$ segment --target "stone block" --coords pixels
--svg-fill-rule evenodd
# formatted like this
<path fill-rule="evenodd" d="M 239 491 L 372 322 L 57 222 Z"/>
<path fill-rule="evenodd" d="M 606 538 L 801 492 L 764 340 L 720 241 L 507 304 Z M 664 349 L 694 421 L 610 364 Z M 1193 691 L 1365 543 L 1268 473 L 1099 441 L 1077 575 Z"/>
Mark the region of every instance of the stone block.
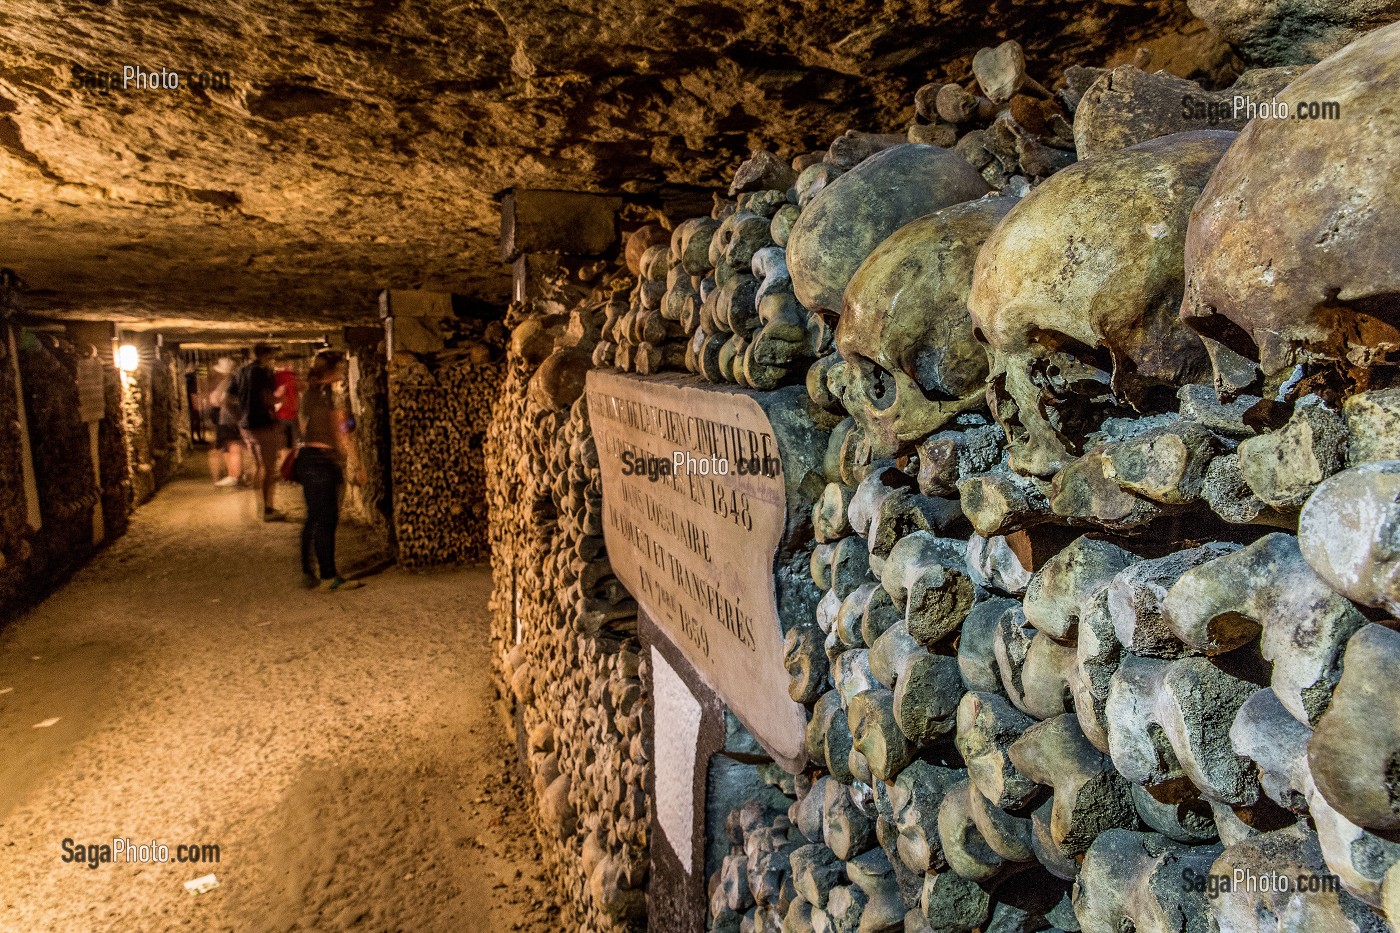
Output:
<path fill-rule="evenodd" d="M 513 189 L 502 199 L 501 222 L 501 261 L 512 262 L 523 253 L 540 252 L 579 256 L 593 256 L 606 254 L 618 245 L 619 237 L 617 214 L 623 202 L 617 197 L 583 192 L 525 189 Z"/>

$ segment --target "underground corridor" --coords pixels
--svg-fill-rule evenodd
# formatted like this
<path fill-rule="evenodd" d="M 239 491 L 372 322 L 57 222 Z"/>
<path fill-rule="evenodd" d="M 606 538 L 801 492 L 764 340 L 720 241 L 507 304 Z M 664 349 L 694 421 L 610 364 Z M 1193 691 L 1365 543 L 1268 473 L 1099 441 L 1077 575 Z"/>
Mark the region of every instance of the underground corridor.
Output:
<path fill-rule="evenodd" d="M 241 0 L 0 0 L 0 933 L 1400 933 L 1400 3 L 1395 0 L 976 0 L 651 4 L 634 0 L 313 0 L 281 5 Z"/>
<path fill-rule="evenodd" d="M 212 488 L 196 469 L 185 469 L 135 516 L 128 533 L 0 638 L 0 735 L 7 753 L 0 771 L 0 825 L 6 852 L 0 867 L 0 927 L 7 930 L 354 929 L 552 930 L 559 926 L 521 801 L 523 788 L 493 702 L 489 672 L 488 573 L 472 568 L 414 575 L 393 569 L 372 576 L 372 586 L 334 596 L 300 589 L 286 555 L 295 553 L 297 528 L 257 522 L 251 495 Z M 169 864 L 65 862 L 64 846 L 108 845 L 117 838 L 172 848 Z M 175 845 L 217 845 L 214 862 L 175 863 Z M 183 883 L 213 872 L 226 896 L 190 897 Z M 358 535 L 342 543 L 350 560 L 374 561 L 373 543 Z"/>

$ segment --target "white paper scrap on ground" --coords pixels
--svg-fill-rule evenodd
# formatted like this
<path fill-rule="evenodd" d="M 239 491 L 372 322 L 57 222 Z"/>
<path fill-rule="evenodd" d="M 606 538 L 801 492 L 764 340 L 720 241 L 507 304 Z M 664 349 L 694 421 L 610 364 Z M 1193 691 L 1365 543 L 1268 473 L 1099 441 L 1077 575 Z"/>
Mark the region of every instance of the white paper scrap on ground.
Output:
<path fill-rule="evenodd" d="M 52 726 L 59 722 L 61 717 L 53 717 L 34 724 L 32 728 L 38 729 L 39 728 L 47 728 Z"/>
<path fill-rule="evenodd" d="M 196 895 L 205 893 L 219 886 L 219 883 L 215 874 L 209 874 L 184 883 L 185 889 L 192 895 Z"/>

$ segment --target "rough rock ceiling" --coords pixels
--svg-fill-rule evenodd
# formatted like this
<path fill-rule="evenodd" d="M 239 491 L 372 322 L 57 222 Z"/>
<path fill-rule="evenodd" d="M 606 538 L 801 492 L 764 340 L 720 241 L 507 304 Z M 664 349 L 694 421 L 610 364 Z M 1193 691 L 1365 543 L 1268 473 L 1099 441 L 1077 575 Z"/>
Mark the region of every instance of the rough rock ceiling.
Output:
<path fill-rule="evenodd" d="M 242 323 L 250 327 L 372 319 L 375 291 L 386 286 L 446 289 L 503 304 L 509 279 L 496 254 L 497 194 L 512 185 L 648 194 L 723 183 L 750 146 L 768 146 L 788 156 L 820 145 L 847 129 L 901 129 L 912 115 L 912 91 L 932 77 L 965 78 L 972 51 L 1009 36 L 1021 40 L 1038 75 L 1052 76 L 1069 63 L 1101 64 L 1156 39 L 1159 59 L 1214 43 L 1179 0 L 863 0 L 758 4 L 727 0 L 660 4 L 644 0 L 521 0 L 507 4 L 450 0 L 0 0 L 0 265 L 15 267 L 30 284 L 29 308 L 87 317 Z M 75 86 L 73 67 L 115 73 L 127 64 L 153 71 L 228 72 L 230 88 L 99 91 Z"/>

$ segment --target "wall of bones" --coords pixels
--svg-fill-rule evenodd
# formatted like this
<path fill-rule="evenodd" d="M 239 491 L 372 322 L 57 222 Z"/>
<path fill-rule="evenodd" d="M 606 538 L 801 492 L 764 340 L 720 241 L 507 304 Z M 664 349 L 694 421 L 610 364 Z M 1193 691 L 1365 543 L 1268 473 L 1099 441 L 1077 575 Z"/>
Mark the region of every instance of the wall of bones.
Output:
<path fill-rule="evenodd" d="M 719 931 L 1381 931 L 1400 914 L 1400 193 L 1400 24 L 1370 31 L 1316 65 L 1246 70 L 1233 87 L 1213 90 L 1138 68 L 1069 68 L 1053 93 L 1030 76 L 1014 42 L 977 54 L 971 83 L 921 88 L 916 122 L 900 135 L 847 133 L 826 150 L 787 159 L 759 150 L 741 165 L 712 215 L 641 227 L 627 241 L 628 268 L 514 308 L 507 373 L 489 444 L 498 675 L 535 782 L 540 837 L 584 930 L 642 929 L 648 865 L 647 659 L 636 639 L 636 605 L 614 576 L 604 548 L 598 458 L 581 394 L 587 369 L 681 373 L 764 391 L 803 382 L 831 439 L 811 495 L 810 578 L 778 583 L 810 590 L 815 613 L 783 618 L 789 695 L 809 709 L 806 770 L 773 784 L 790 798 L 785 810 L 769 795 L 733 811 L 727 855 L 710 881 L 709 928 Z M 1292 103 L 1338 102 L 1339 121 L 1197 122 L 1180 101 L 1222 102 L 1240 93 Z"/>
<path fill-rule="evenodd" d="M 100 353 L 84 336 L 54 328 L 25 328 L 0 319 L 0 490 L 0 621 L 5 621 L 41 598 L 89 558 L 97 547 L 125 533 L 132 501 L 133 480 L 124 431 L 127 399 L 122 380 L 110 358 L 110 340 Z M 79 366 L 96 359 L 99 371 L 88 422 L 84 420 L 79 385 Z M 0 286 L 0 311 L 5 309 L 5 289 Z"/>
<path fill-rule="evenodd" d="M 628 280 L 616 269 L 596 272 L 583 286 L 562 284 L 511 308 L 512 337 L 503 384 L 487 441 L 493 598 L 493 648 L 505 713 L 520 742 L 534 787 L 536 828 L 569 916 L 564 928 L 600 931 L 644 930 L 650 812 L 645 787 L 648 757 L 643 741 L 645 656 L 637 639 L 636 603 L 613 575 L 604 549 L 598 461 L 579 378 L 592 356 L 608 313 L 623 303 Z"/>
<path fill-rule="evenodd" d="M 178 353 L 154 351 L 153 345 L 145 348 L 143 363 L 135 371 L 119 373 L 121 390 L 122 432 L 126 443 L 133 503 L 139 505 L 149 500 L 157 490 L 177 474 L 190 447 L 188 403 L 183 383 L 183 363 Z"/>
<path fill-rule="evenodd" d="M 489 360 L 444 362 L 431 368 L 413 355 L 400 353 L 388 364 L 387 393 L 392 442 L 389 453 L 395 539 L 400 562 L 411 568 L 466 562 L 484 562 L 488 556 L 487 512 L 484 499 L 485 467 L 483 443 L 500 381 L 500 365 Z"/>

